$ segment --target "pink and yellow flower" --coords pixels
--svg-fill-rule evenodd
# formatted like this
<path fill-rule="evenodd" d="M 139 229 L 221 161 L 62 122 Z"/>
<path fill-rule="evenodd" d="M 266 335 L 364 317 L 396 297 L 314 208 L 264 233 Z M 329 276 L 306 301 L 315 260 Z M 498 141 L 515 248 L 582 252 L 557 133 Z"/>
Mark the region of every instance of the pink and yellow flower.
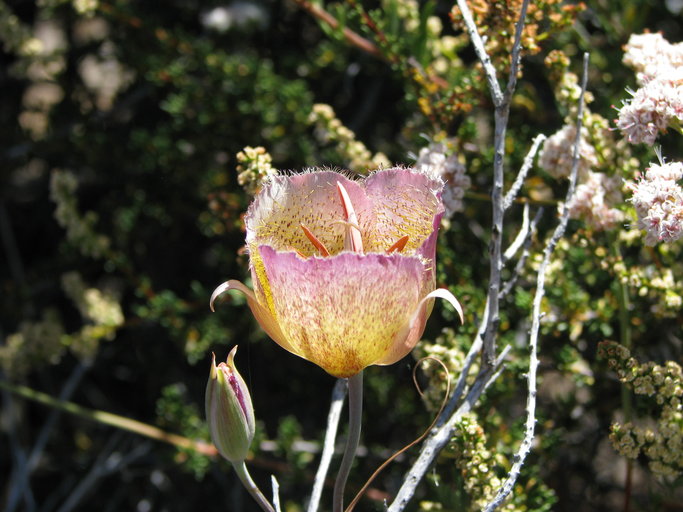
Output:
<path fill-rule="evenodd" d="M 320 171 L 272 178 L 255 198 L 245 217 L 253 291 L 240 282 L 232 280 L 220 285 L 211 296 L 211 306 L 218 295 L 229 289 L 237 289 L 245 294 L 251 311 L 265 332 L 283 348 L 316 364 L 336 377 L 352 377 L 369 365 L 390 365 L 409 353 L 421 337 L 435 297 L 447 299 L 463 318 L 460 305 L 447 289 L 435 289 L 435 254 L 438 229 L 444 210 L 441 200 L 442 182 L 408 169 L 389 169 L 375 172 L 363 180 L 353 180 L 338 172 Z"/>

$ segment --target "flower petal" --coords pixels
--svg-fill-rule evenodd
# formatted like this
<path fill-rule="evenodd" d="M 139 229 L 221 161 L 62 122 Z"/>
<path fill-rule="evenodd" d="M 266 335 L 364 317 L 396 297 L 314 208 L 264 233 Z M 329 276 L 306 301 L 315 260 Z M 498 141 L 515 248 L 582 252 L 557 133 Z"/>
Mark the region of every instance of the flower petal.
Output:
<path fill-rule="evenodd" d="M 335 377 L 349 377 L 382 359 L 392 352 L 397 333 L 409 322 L 420 301 L 426 274 L 421 258 L 399 254 L 360 254 L 347 252 L 328 258 L 313 257 L 303 260 L 294 253 L 279 252 L 268 246 L 260 246 L 258 250 L 267 276 L 277 320 L 292 352 L 320 366 Z"/>
<path fill-rule="evenodd" d="M 347 222 L 345 232 L 344 249 L 350 251 L 361 253 L 363 252 L 361 233 L 357 226 L 358 220 L 353 204 L 343 184 L 337 182 L 337 186 L 345 213 Z"/>
<path fill-rule="evenodd" d="M 291 351 L 292 350 L 281 331 L 277 322 L 266 308 L 260 305 L 253 291 L 239 281 L 235 280 L 230 280 L 218 286 L 214 291 L 210 299 L 210 305 L 211 311 L 214 311 L 214 303 L 218 296 L 231 289 L 238 290 L 246 295 L 247 302 L 256 320 L 266 333 L 270 337 L 284 348 Z"/>

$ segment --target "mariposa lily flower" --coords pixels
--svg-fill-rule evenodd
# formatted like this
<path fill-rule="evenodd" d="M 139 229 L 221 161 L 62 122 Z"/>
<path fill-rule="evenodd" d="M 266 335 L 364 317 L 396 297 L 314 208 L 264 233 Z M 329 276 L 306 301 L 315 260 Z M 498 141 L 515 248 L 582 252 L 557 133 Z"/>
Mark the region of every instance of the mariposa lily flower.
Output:
<path fill-rule="evenodd" d="M 351 377 L 368 366 L 392 364 L 407 355 L 421 337 L 435 297 L 444 298 L 454 306 L 462 318 L 462 309 L 455 297 L 446 289 L 435 289 L 435 254 L 438 229 L 444 210 L 441 200 L 442 182 L 405 168 L 376 171 L 364 180 L 353 180 L 338 172 L 318 171 L 272 178 L 255 197 L 246 214 L 246 237 L 254 291 L 235 279 L 225 282 L 213 292 L 210 304 L 226 290 L 235 289 L 244 293 L 253 315 L 268 335 L 283 348 L 318 365 L 335 377 Z"/>

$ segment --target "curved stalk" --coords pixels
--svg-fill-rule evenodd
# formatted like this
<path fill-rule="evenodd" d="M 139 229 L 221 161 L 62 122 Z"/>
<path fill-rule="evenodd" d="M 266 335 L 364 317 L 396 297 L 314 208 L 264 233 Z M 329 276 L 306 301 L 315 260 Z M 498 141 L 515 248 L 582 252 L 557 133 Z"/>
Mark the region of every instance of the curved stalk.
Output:
<path fill-rule="evenodd" d="M 349 378 L 348 382 L 349 390 L 349 431 L 346 445 L 342 461 L 335 483 L 333 497 L 333 512 L 343 512 L 343 507 L 344 491 L 346 484 L 359 442 L 361 430 L 363 391 L 363 371 L 354 376 Z"/>
<path fill-rule="evenodd" d="M 244 461 L 233 463 L 233 467 L 245 488 L 259 505 L 264 512 L 275 512 L 274 508 L 253 481 L 245 465 Z"/>

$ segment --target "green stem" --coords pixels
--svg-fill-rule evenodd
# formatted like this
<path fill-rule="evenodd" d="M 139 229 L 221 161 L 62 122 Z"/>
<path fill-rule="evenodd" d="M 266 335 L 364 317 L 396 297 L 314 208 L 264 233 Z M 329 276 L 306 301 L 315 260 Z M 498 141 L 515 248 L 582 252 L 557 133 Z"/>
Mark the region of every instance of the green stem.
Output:
<path fill-rule="evenodd" d="M 617 291 L 619 307 L 620 341 L 621 345 L 630 350 L 632 345 L 632 337 L 630 317 L 630 301 L 628 291 L 628 285 L 621 280 L 620 276 L 617 276 Z M 630 508 L 630 500 L 632 489 L 632 476 L 633 462 L 631 459 L 627 459 L 624 494 L 624 499 L 623 512 L 629 512 Z M 625 423 L 632 419 L 632 397 L 631 393 L 627 387 L 622 385 L 621 390 L 621 400 Z M 618 240 L 613 239 L 611 245 L 613 254 L 617 261 L 621 261 L 622 257 Z"/>
<path fill-rule="evenodd" d="M 166 432 L 154 426 L 108 412 L 88 409 L 71 402 L 58 399 L 52 396 L 21 385 L 14 385 L 0 380 L 0 389 L 4 389 L 19 396 L 68 413 L 83 418 L 132 432 L 182 448 L 191 449 L 205 455 L 215 456 L 217 452 L 214 446 L 205 442 L 192 440 L 182 436 Z"/>
<path fill-rule="evenodd" d="M 242 462 L 234 462 L 233 467 L 244 486 L 254 499 L 265 512 L 275 512 L 275 510 L 254 482 L 249 473 L 243 460 Z"/>
<path fill-rule="evenodd" d="M 343 457 L 335 483 L 333 497 L 333 512 L 343 512 L 344 491 L 346 484 L 359 442 L 361 430 L 363 391 L 363 373 L 362 371 L 348 380 L 349 392 L 349 429 L 347 441 Z"/>
<path fill-rule="evenodd" d="M 619 316 L 620 344 L 630 350 L 632 345 L 632 341 L 630 315 L 630 302 L 627 284 L 622 281 L 620 276 L 617 276 L 616 284 L 617 288 L 617 296 L 619 307 Z M 631 394 L 625 385 L 621 387 L 622 396 L 622 406 L 626 421 L 631 420 Z M 613 240 L 611 244 L 614 257 L 619 262 L 622 258 L 620 248 L 617 240 Z"/>

